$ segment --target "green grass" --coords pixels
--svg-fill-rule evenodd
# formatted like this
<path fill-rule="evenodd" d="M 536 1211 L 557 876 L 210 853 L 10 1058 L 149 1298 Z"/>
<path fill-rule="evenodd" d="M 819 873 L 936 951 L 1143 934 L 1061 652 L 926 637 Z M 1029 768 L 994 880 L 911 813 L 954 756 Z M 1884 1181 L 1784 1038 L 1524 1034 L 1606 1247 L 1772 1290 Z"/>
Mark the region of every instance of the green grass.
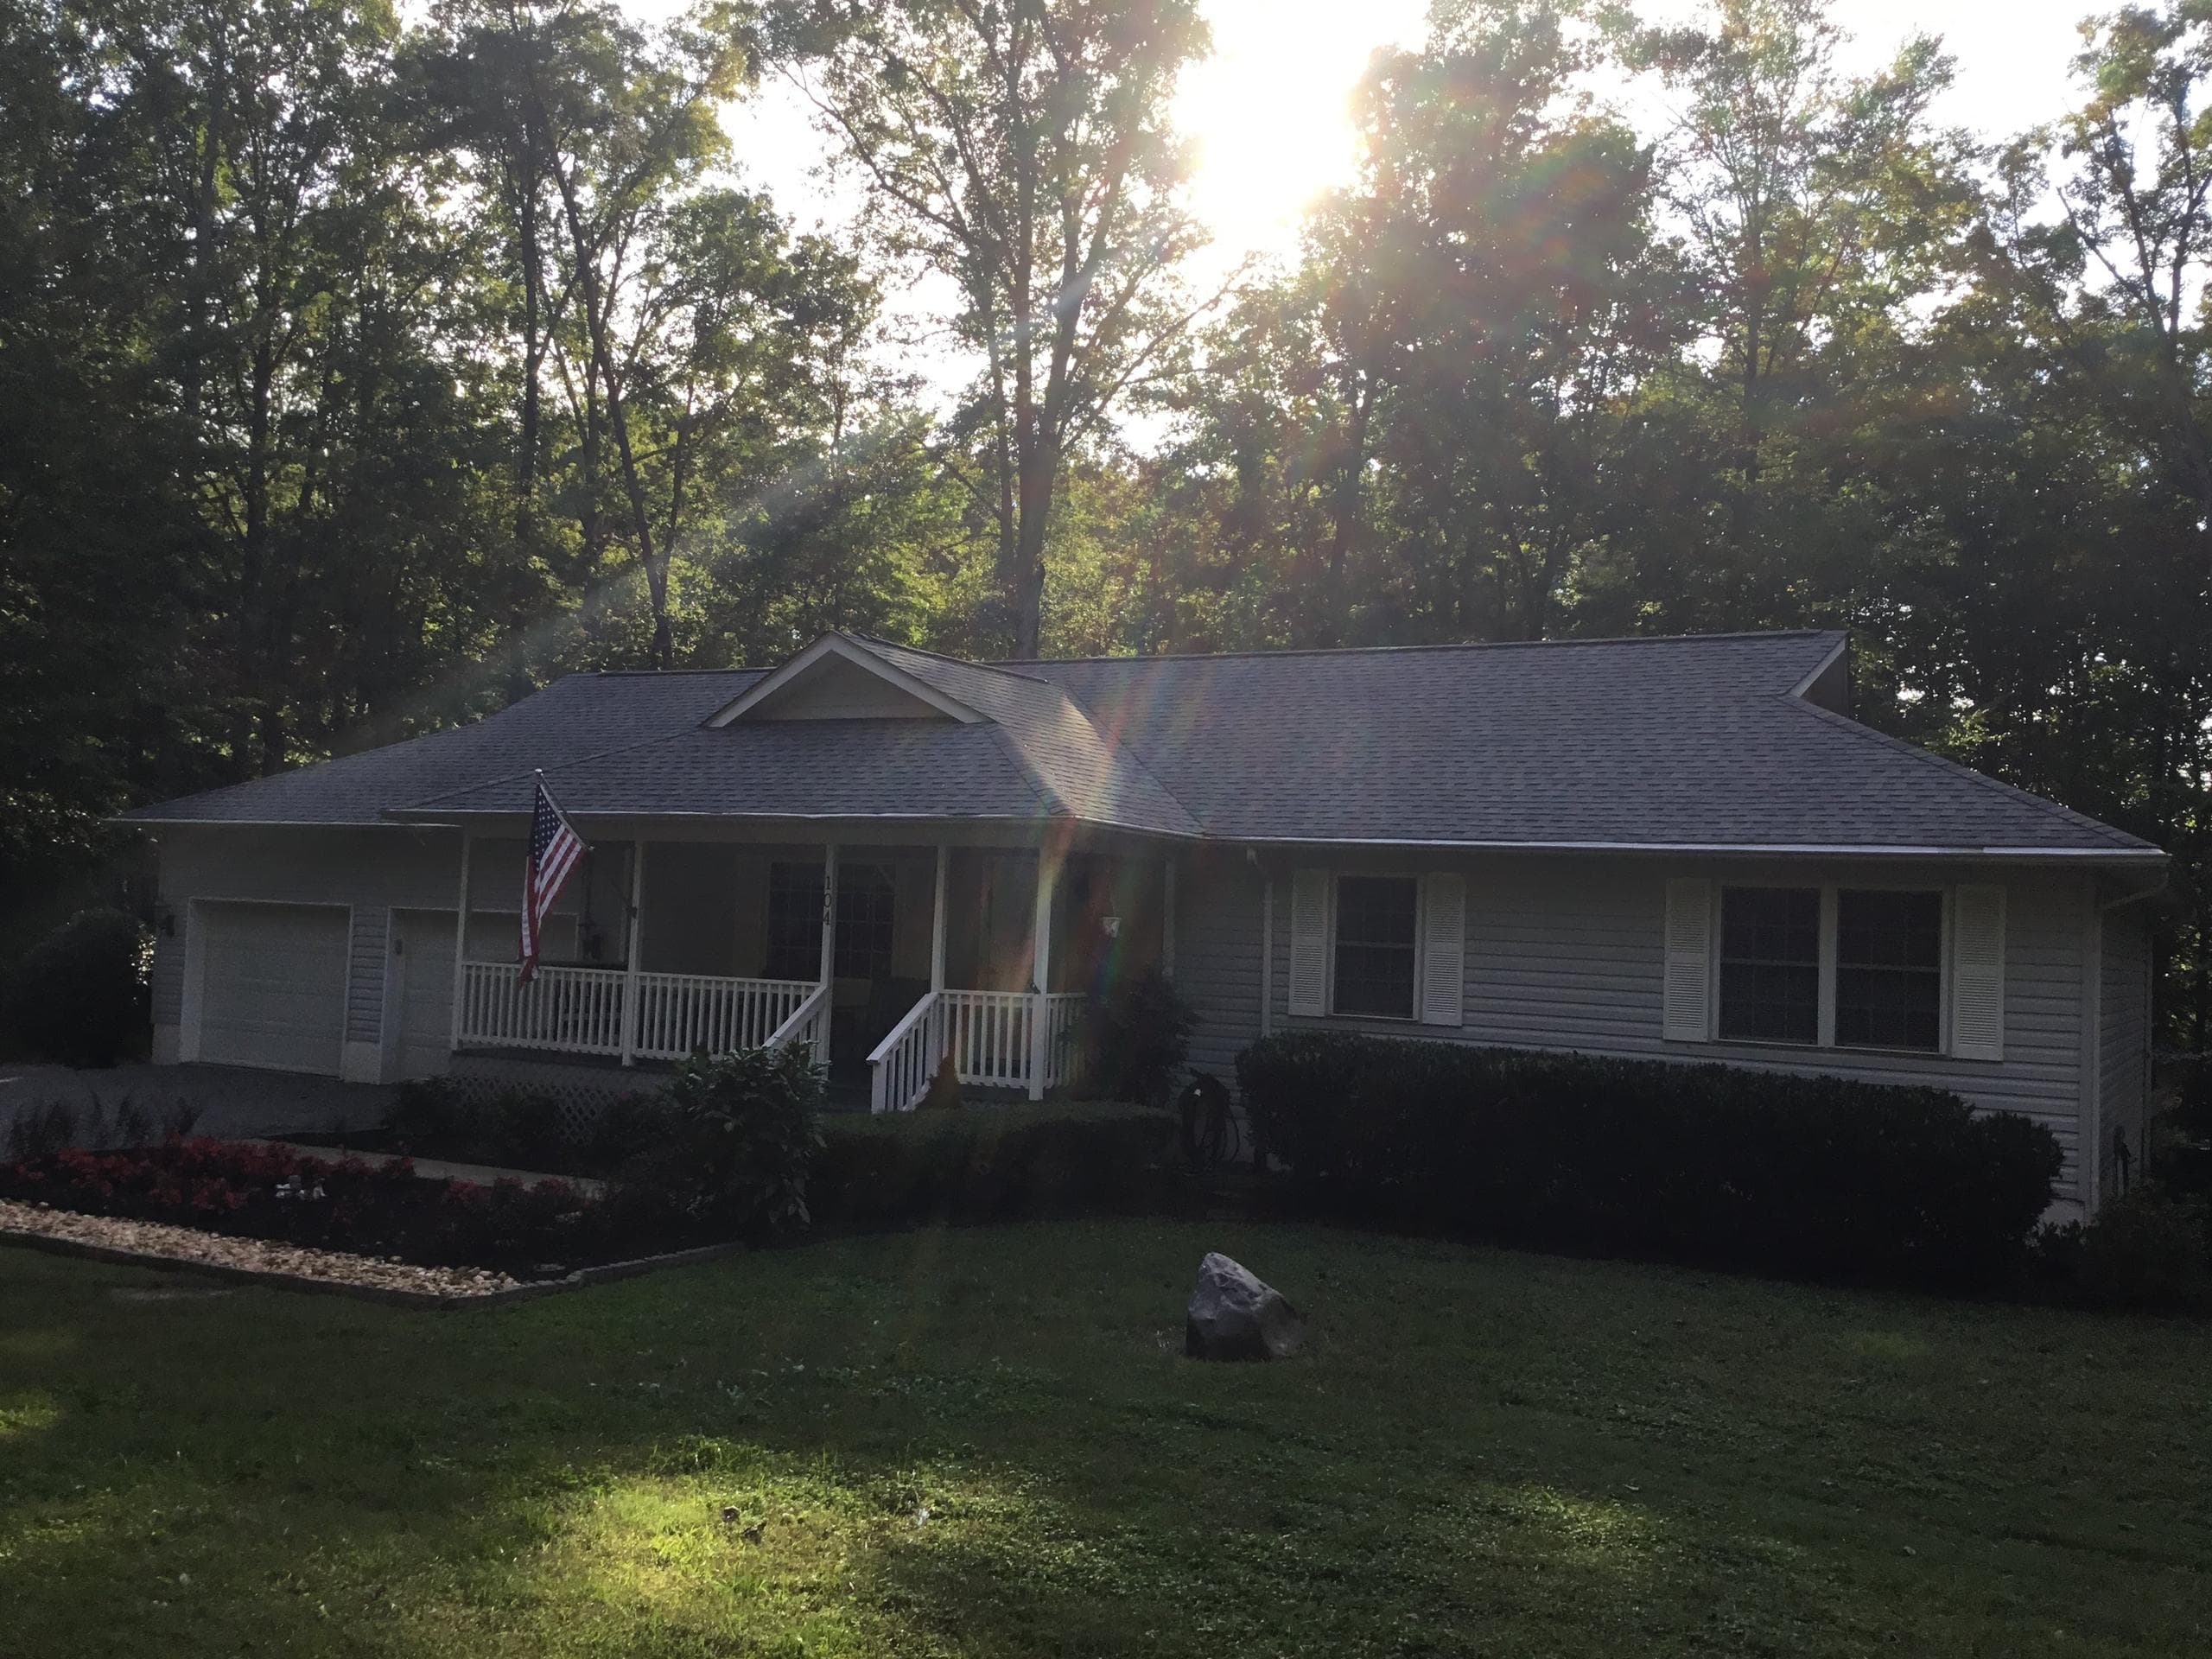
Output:
<path fill-rule="evenodd" d="M 487 1655 L 2200 1654 L 2212 1649 L 2212 1332 L 2207 1327 L 1854 1294 L 1283 1227 L 1130 1223 L 907 1234 L 759 1255 L 492 1313 L 430 1315 L 266 1291 L 159 1297 L 200 1282 L 0 1249 L 0 1653 Z M 1309 1354 L 1276 1367 L 1202 1367 L 1179 1358 L 1181 1306 L 1199 1254 L 1227 1248 L 1311 1311 Z"/>

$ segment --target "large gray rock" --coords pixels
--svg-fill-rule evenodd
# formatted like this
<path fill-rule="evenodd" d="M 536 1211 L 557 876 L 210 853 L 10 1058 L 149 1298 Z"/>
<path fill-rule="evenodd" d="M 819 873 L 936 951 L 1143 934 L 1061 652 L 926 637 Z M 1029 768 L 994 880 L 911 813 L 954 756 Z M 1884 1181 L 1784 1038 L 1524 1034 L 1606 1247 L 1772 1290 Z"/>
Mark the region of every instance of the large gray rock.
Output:
<path fill-rule="evenodd" d="M 1305 1338 L 1302 1320 L 1286 1299 L 1231 1258 L 1211 1252 L 1203 1260 L 1187 1310 L 1186 1355 L 1208 1360 L 1266 1360 L 1287 1357 L 1298 1351 Z"/>

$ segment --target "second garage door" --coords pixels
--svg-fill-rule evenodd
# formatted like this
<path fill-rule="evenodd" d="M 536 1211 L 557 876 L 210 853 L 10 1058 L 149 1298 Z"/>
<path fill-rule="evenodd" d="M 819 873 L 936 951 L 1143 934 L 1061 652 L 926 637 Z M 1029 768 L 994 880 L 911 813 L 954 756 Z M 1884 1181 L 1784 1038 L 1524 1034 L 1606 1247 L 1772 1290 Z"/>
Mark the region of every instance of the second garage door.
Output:
<path fill-rule="evenodd" d="M 340 1068 L 345 1015 L 349 915 L 343 907 L 206 903 L 195 907 L 194 921 L 202 931 L 199 1058 L 207 1061 L 335 1075 Z"/>

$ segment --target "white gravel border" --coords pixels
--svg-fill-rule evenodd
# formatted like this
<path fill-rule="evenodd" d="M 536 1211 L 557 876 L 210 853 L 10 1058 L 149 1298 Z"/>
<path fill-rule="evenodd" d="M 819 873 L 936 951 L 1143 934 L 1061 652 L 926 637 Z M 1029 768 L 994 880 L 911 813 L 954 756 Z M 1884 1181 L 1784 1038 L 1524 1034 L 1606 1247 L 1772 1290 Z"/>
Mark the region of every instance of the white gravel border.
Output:
<path fill-rule="evenodd" d="M 421 1298 L 463 1300 L 495 1295 L 521 1288 L 522 1282 L 505 1274 L 484 1269 L 416 1266 L 378 1258 L 222 1235 L 191 1228 L 136 1220 L 102 1217 L 0 1199 L 0 1233 L 48 1239 L 195 1266 L 277 1275 Z"/>

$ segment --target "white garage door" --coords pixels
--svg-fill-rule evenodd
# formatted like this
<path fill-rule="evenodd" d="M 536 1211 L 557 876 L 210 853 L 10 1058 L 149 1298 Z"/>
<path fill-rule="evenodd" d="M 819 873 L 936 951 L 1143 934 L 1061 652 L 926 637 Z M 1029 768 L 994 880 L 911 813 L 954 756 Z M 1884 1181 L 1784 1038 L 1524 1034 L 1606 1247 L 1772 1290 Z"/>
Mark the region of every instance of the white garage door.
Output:
<path fill-rule="evenodd" d="M 401 1077 L 410 1079 L 442 1076 L 449 1069 L 454 912 L 401 911 L 395 913 L 397 950 L 390 969 L 397 988 L 397 1025 L 395 1038 Z M 481 912 L 471 908 L 469 952 L 472 961 L 513 962 L 518 948 L 519 918 L 512 912 Z M 575 919 L 557 915 L 549 919 L 543 944 L 548 959 L 557 960 L 574 953 Z"/>
<path fill-rule="evenodd" d="M 335 1075 L 340 1068 L 346 992 L 349 915 L 342 907 L 208 904 L 194 907 L 194 922 L 202 931 L 199 1058 L 203 1060 Z"/>

